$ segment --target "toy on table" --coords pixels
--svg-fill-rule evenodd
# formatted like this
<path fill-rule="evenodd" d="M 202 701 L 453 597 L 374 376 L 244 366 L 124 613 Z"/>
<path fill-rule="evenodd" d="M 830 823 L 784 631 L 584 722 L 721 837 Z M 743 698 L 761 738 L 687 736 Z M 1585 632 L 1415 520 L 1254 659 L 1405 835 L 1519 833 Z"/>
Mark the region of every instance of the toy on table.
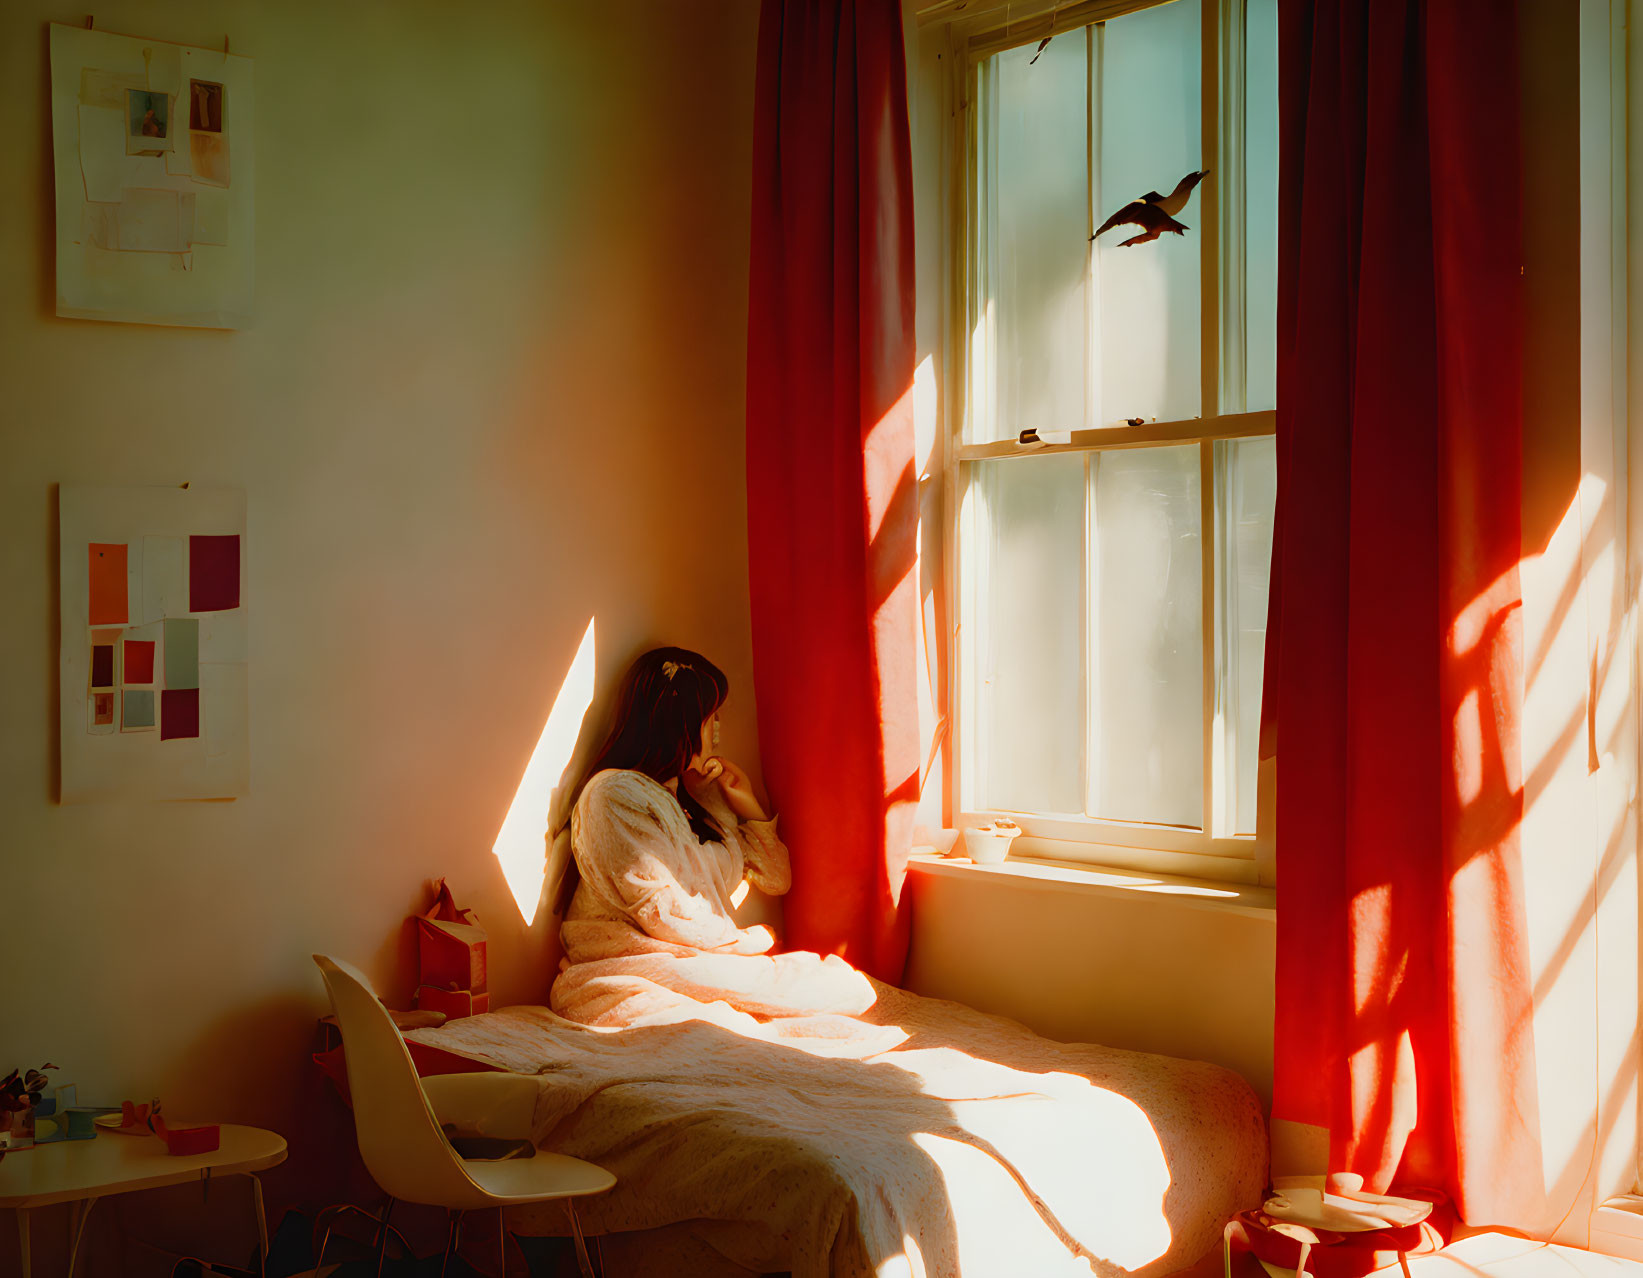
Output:
<path fill-rule="evenodd" d="M 440 1012 L 451 1020 L 489 1011 L 487 934 L 474 918 L 472 911 L 458 907 L 444 878 L 440 880 L 434 905 L 418 919 L 420 976 L 416 999 L 418 1009 Z"/>
<path fill-rule="evenodd" d="M 0 1082 L 0 1154 L 30 1148 L 35 1142 L 35 1118 L 37 1106 L 44 1100 L 43 1093 L 48 1080 L 45 1071 L 57 1069 L 55 1065 L 47 1063 L 39 1069 L 29 1069 L 25 1074 L 15 1069 Z"/>
<path fill-rule="evenodd" d="M 42 1097 L 34 1107 L 35 1127 L 34 1143 L 38 1145 L 68 1140 L 92 1140 L 97 1134 L 95 1121 L 98 1116 L 114 1112 L 110 1107 L 84 1106 L 78 1104 L 76 1084 L 63 1084 L 56 1088 L 51 1098 Z"/>
<path fill-rule="evenodd" d="M 199 1124 L 177 1127 L 168 1126 L 162 1115 L 160 1102 L 156 1099 L 145 1105 L 126 1100 L 119 1111 L 110 1110 L 96 1119 L 96 1125 L 110 1131 L 130 1135 L 156 1135 L 166 1144 L 168 1155 L 181 1156 L 212 1152 L 220 1148 L 220 1124 Z"/>
<path fill-rule="evenodd" d="M 130 1135 L 145 1135 L 152 1134 L 151 1116 L 159 1113 L 159 1101 L 154 1100 L 147 1104 L 139 1104 L 128 1100 L 123 1102 L 118 1110 L 111 1110 L 96 1119 L 96 1125 L 103 1129 Z"/>

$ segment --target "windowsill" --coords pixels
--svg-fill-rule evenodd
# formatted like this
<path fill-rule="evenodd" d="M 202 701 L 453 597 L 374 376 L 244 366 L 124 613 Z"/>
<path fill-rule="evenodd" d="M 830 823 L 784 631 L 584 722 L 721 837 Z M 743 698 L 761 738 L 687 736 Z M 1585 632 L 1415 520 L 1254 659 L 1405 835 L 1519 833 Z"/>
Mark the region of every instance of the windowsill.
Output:
<path fill-rule="evenodd" d="M 909 872 L 934 876 L 964 878 L 982 875 L 1029 890 L 1147 899 L 1165 898 L 1180 906 L 1275 920 L 1275 889 L 1161 874 L 1154 875 L 1107 867 L 1012 857 L 999 864 L 981 865 L 963 856 L 945 856 L 932 849 L 915 850 L 908 861 Z"/>
<path fill-rule="evenodd" d="M 1599 1206 L 1594 1215 L 1593 1224 L 1595 1233 L 1607 1233 L 1643 1241 L 1643 1197 L 1636 1195 L 1622 1195 L 1606 1201 Z"/>
<path fill-rule="evenodd" d="M 1643 1196 L 1627 1194 L 1603 1202 L 1592 1214 L 1588 1248 L 1592 1252 L 1636 1261 L 1643 1260 Z"/>

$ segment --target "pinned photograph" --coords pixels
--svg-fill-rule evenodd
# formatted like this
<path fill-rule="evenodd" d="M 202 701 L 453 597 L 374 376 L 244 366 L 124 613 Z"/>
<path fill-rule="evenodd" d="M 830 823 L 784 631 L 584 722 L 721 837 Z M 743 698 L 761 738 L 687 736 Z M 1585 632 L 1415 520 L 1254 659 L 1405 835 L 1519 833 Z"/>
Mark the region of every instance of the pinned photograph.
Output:
<path fill-rule="evenodd" d="M 223 104 L 224 86 L 219 83 L 196 80 L 190 80 L 190 128 L 195 131 L 218 133 L 223 132 Z"/>
<path fill-rule="evenodd" d="M 224 188 L 230 185 L 229 154 L 226 137 L 220 134 L 201 131 L 190 133 L 191 161 L 194 179 L 198 183 Z"/>
<path fill-rule="evenodd" d="M 131 155 L 158 155 L 173 149 L 171 96 L 163 92 L 141 89 L 126 89 L 127 121 L 126 154 Z"/>
<path fill-rule="evenodd" d="M 254 293 L 254 103 L 252 59 L 227 53 L 224 39 L 209 50 L 53 22 L 50 27 L 52 139 L 56 194 L 56 314 L 79 319 L 220 328 L 240 328 L 250 315 Z M 146 600 L 119 592 L 109 624 L 137 623 Z M 179 615 L 166 583 L 156 582 L 162 608 L 145 619 Z M 135 591 L 144 590 L 139 544 L 129 547 Z"/>

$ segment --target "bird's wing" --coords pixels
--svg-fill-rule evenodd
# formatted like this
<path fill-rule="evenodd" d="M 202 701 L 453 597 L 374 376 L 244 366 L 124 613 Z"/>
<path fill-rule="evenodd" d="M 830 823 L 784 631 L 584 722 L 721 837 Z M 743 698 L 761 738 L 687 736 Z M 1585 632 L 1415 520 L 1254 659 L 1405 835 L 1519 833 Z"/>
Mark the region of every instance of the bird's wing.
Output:
<path fill-rule="evenodd" d="M 1153 212 L 1152 206 L 1139 199 L 1126 205 L 1109 217 L 1094 234 L 1098 236 L 1117 226 L 1128 223 L 1132 223 L 1143 226 L 1148 226 L 1147 216 Z"/>
<path fill-rule="evenodd" d="M 1127 220 L 1143 228 L 1143 234 L 1134 236 L 1121 242 L 1119 247 L 1129 247 L 1134 245 L 1153 241 L 1166 231 L 1181 235 L 1189 228 L 1163 212 L 1158 206 L 1149 205 L 1144 207 L 1144 211 Z"/>
<path fill-rule="evenodd" d="M 1149 202 L 1159 206 L 1167 213 L 1172 216 L 1179 213 L 1184 209 L 1197 185 L 1207 173 L 1196 171 L 1185 176 L 1177 185 L 1169 196 L 1150 199 Z"/>

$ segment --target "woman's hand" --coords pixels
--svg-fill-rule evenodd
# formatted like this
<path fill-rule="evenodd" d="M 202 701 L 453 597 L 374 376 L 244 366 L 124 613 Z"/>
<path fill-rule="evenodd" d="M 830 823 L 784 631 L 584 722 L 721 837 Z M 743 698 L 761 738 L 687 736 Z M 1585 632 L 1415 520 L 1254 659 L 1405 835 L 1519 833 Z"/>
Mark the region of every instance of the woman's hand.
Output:
<path fill-rule="evenodd" d="M 703 759 L 696 772 L 704 780 L 717 782 L 730 808 L 741 821 L 761 821 L 769 819 L 753 793 L 750 781 L 745 771 L 724 756 L 713 756 Z"/>

